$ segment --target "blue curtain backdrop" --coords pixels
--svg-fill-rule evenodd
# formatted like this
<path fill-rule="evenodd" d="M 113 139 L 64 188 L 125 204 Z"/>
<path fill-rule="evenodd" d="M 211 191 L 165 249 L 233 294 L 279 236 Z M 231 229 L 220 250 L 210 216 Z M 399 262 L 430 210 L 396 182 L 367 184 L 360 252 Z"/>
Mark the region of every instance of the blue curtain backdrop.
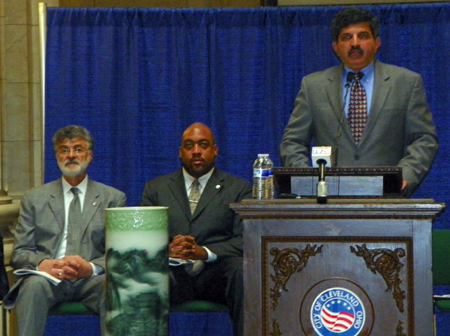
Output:
<path fill-rule="evenodd" d="M 45 118 L 46 148 L 45 172 L 46 182 L 60 177 L 51 146 L 51 137 L 57 129 L 70 124 L 79 124 L 88 128 L 96 139 L 94 161 L 89 170 L 91 178 L 123 190 L 128 195 L 128 206 L 139 205 L 145 182 L 180 168 L 178 152 L 182 130 L 195 121 L 203 122 L 213 128 L 219 148 L 217 167 L 251 181 L 251 167 L 258 153 L 270 153 L 276 166 L 281 166 L 278 147 L 303 76 L 339 63 L 331 50 L 330 23 L 335 13 L 344 7 L 313 7 L 236 9 L 91 9 L 49 8 L 46 71 L 46 114 Z M 414 198 L 432 198 L 439 202 L 450 203 L 449 160 L 449 138 L 448 121 L 450 82 L 450 4 L 388 5 L 364 6 L 376 14 L 380 20 L 382 45 L 378 58 L 382 61 L 406 67 L 423 75 L 428 98 L 436 124 L 441 148 L 431 171 Z M 446 220 L 450 214 L 445 214 L 435 222 L 435 228 L 450 227 Z"/>

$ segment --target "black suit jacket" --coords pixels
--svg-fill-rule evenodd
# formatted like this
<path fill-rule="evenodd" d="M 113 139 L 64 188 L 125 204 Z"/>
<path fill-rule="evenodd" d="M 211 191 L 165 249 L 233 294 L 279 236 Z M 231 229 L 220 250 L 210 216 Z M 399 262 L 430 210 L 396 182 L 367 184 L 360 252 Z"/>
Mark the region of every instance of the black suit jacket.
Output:
<path fill-rule="evenodd" d="M 218 258 L 234 256 L 243 257 L 243 225 L 238 215 L 229 207 L 231 203 L 239 202 L 243 199 L 251 198 L 251 185 L 247 181 L 221 171 L 216 168 L 215 169 L 203 191 L 195 212 L 191 215 L 183 174 L 181 169 L 177 172 L 154 179 L 146 184 L 142 198 L 141 206 L 169 206 L 169 230 L 170 240 L 178 234 L 194 236 L 198 245 L 206 247 L 216 254 Z"/>

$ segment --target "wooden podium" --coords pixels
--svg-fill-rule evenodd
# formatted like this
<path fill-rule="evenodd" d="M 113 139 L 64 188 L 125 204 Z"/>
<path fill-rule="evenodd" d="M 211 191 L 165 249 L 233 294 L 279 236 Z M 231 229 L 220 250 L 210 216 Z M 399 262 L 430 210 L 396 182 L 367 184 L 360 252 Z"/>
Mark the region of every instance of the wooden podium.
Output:
<path fill-rule="evenodd" d="M 431 262 L 431 232 L 433 220 L 444 210 L 444 206 L 429 199 L 414 200 L 408 199 L 329 199 L 327 204 L 317 204 L 316 199 L 295 199 L 291 200 L 245 200 L 230 206 L 244 219 L 244 330 L 246 336 L 286 336 L 290 335 L 325 336 L 333 335 L 338 336 L 433 336 L 433 292 Z"/>

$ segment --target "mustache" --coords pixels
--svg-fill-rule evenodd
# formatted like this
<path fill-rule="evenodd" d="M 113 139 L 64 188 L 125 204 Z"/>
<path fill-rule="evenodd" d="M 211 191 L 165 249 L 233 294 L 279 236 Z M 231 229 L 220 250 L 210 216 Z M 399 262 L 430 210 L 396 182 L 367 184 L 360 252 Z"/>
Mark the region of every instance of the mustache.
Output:
<path fill-rule="evenodd" d="M 200 161 L 205 162 L 205 160 L 201 157 L 193 157 L 190 161 L 191 163 L 195 161 Z"/>
<path fill-rule="evenodd" d="M 362 47 L 357 46 L 356 47 L 352 47 L 349 51 L 349 53 L 356 51 L 361 53 L 365 52 L 360 48 Z"/>
<path fill-rule="evenodd" d="M 66 166 L 70 164 L 80 164 L 79 160 L 75 159 L 69 159 L 64 162 L 64 166 Z"/>

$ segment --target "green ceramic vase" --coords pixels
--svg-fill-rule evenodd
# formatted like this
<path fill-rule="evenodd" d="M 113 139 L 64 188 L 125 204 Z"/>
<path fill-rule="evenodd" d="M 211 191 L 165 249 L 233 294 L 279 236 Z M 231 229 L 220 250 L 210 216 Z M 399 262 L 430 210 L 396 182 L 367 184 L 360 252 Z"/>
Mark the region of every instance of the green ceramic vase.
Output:
<path fill-rule="evenodd" d="M 169 295 L 168 258 L 168 220 L 167 207 L 122 207 L 124 208 L 106 208 L 106 334 L 112 336 L 168 336 Z"/>

